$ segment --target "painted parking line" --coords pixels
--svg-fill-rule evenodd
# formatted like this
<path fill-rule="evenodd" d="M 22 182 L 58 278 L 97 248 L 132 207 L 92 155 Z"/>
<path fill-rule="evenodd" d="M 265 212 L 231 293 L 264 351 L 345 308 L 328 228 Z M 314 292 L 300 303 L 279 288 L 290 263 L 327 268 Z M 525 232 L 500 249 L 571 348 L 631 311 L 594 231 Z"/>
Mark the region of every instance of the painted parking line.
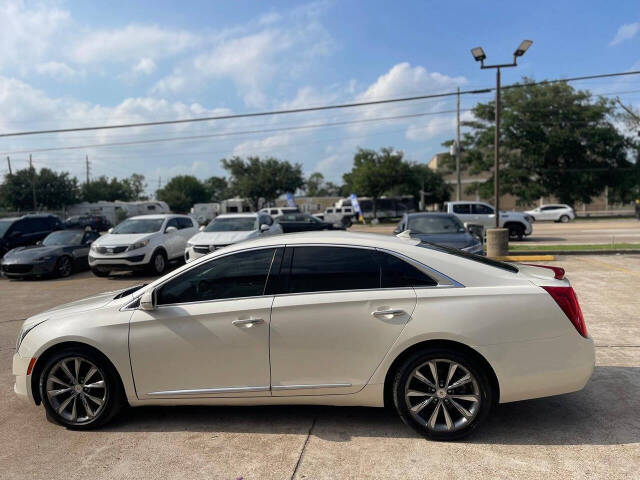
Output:
<path fill-rule="evenodd" d="M 631 274 L 635 276 L 640 276 L 640 271 L 633 270 L 606 262 L 598 260 L 591 258 L 584 258 L 584 257 L 580 260 L 582 261 L 596 265 L 603 266 L 613 270 L 621 271 L 622 272 Z"/>

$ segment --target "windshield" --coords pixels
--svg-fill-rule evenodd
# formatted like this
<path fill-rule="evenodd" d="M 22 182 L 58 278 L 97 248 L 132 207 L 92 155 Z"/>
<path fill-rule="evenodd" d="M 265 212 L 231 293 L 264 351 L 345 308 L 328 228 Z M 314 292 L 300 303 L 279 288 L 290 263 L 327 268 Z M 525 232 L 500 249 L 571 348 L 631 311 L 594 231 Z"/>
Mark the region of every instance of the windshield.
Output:
<path fill-rule="evenodd" d="M 74 245 L 80 245 L 84 234 L 84 232 L 72 231 L 58 231 L 50 234 L 43 240 L 43 245 L 46 246 Z"/>
<path fill-rule="evenodd" d="M 6 232 L 13 223 L 13 221 L 9 221 L 5 220 L 6 221 L 0 221 L 0 238 L 3 237 Z"/>
<path fill-rule="evenodd" d="M 257 219 L 253 217 L 238 217 L 236 218 L 218 218 L 211 222 L 204 230 L 206 232 L 217 232 L 240 231 L 252 231 L 257 229 Z"/>
<path fill-rule="evenodd" d="M 114 234 L 135 234 L 156 232 L 160 230 L 165 219 L 159 218 L 161 219 L 129 219 L 124 221 L 114 228 L 112 232 Z"/>
<path fill-rule="evenodd" d="M 415 234 L 436 234 L 459 233 L 464 233 L 465 229 L 463 225 L 456 217 L 440 216 L 419 216 L 415 217 L 409 217 L 408 224 L 408 229 Z"/>
<path fill-rule="evenodd" d="M 487 257 L 463 251 L 456 248 L 435 244 L 430 242 L 422 241 L 418 246 L 423 248 L 427 248 L 438 251 L 461 257 L 487 265 L 514 273 L 518 273 L 518 269 L 515 265 L 491 259 Z"/>

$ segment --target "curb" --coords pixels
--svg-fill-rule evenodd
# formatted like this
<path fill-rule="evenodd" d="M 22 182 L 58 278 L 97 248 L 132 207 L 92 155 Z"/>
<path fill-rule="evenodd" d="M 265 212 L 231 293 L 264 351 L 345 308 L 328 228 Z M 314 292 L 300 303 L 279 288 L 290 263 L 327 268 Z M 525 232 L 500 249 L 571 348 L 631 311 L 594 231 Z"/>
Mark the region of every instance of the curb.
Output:
<path fill-rule="evenodd" d="M 542 252 L 540 251 L 516 251 L 510 252 L 510 255 L 518 255 L 516 256 L 524 255 L 526 256 L 531 255 L 535 256 L 536 255 L 602 255 L 625 254 L 640 254 L 640 249 L 612 249 L 610 250 L 587 250 L 583 251 L 569 250 L 551 250 Z"/>
<path fill-rule="evenodd" d="M 554 261 L 555 259 L 554 255 L 547 254 L 543 255 L 537 254 L 531 254 L 529 255 L 512 255 L 493 257 L 488 257 L 496 260 L 505 261 L 512 261 L 516 262 L 529 261 Z"/>

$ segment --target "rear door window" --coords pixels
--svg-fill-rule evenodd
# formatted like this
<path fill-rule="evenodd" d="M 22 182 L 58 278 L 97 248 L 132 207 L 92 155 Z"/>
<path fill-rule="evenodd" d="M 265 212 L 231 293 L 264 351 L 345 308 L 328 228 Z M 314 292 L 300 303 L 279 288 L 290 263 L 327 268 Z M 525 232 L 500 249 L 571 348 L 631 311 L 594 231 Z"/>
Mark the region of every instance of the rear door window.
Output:
<path fill-rule="evenodd" d="M 485 215 L 489 215 L 494 213 L 493 209 L 485 205 L 481 204 L 474 204 L 470 207 L 472 207 L 472 213 L 474 214 Z"/>
<path fill-rule="evenodd" d="M 438 285 L 436 281 L 411 264 L 394 255 L 384 252 L 378 251 L 377 254 L 381 272 L 381 288 L 421 287 Z"/>
<path fill-rule="evenodd" d="M 317 292 L 347 290 L 371 289 L 380 288 L 380 279 L 378 263 L 375 258 L 375 251 L 368 249 L 326 246 L 311 246 L 309 247 L 294 247 L 291 257 L 287 292 L 292 293 Z"/>
<path fill-rule="evenodd" d="M 453 212 L 457 214 L 469 214 L 471 213 L 471 209 L 469 204 L 454 204 L 453 207 Z"/>

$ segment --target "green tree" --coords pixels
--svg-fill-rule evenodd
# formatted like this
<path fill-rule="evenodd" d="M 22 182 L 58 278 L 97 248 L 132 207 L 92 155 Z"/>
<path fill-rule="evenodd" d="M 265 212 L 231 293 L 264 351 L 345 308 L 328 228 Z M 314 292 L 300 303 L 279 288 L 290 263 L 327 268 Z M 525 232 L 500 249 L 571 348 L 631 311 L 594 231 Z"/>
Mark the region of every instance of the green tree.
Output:
<path fill-rule="evenodd" d="M 159 200 L 165 201 L 174 212 L 187 213 L 194 203 L 205 203 L 209 201 L 209 194 L 204 184 L 194 176 L 187 175 L 175 176 L 162 188 L 156 191 L 156 195 Z"/>
<path fill-rule="evenodd" d="M 586 203 L 601 193 L 607 185 L 611 187 L 621 184 L 633 165 L 628 159 L 629 141 L 614 127 L 614 103 L 604 98 L 594 98 L 589 92 L 577 90 L 565 83 L 535 85 L 525 77 L 522 87 L 505 89 L 503 93 L 501 120 L 501 192 L 516 195 L 521 203 L 531 203 L 542 196 L 554 196 L 564 203 L 573 204 L 578 201 Z M 461 163 L 473 174 L 492 170 L 494 141 L 494 104 L 490 102 L 477 104 L 473 109 L 474 120 L 462 124 L 473 129 L 463 137 Z M 485 199 L 493 193 L 493 177 L 476 187 Z"/>
<path fill-rule="evenodd" d="M 208 192 L 209 198 L 211 202 L 219 202 L 226 199 L 230 197 L 229 187 L 226 178 L 213 176 L 205 180 L 204 184 Z"/>
<path fill-rule="evenodd" d="M 354 163 L 351 171 L 343 175 L 344 183 L 351 191 L 359 196 L 367 196 L 372 198 L 372 211 L 374 218 L 376 215 L 376 200 L 393 189 L 405 183 L 410 174 L 411 165 L 403 160 L 403 152 L 388 148 L 382 148 L 379 152 L 372 150 L 359 148 L 354 157 Z"/>
<path fill-rule="evenodd" d="M 423 164 L 409 164 L 408 173 L 403 182 L 389 192 L 390 194 L 407 195 L 412 195 L 419 201 L 421 197 L 421 191 L 424 191 L 424 201 L 425 205 L 436 204 L 440 204 L 450 199 L 450 188 L 445 181 L 442 175 Z"/>
<path fill-rule="evenodd" d="M 147 200 L 148 196 L 144 195 L 147 185 L 145 181 L 145 175 L 135 173 L 130 176 L 122 181 L 130 191 L 133 197 L 133 200 Z"/>
<path fill-rule="evenodd" d="M 268 203 L 273 201 L 281 195 L 288 192 L 294 192 L 299 188 L 303 187 L 304 183 L 301 164 L 293 165 L 287 161 L 283 161 L 270 157 L 263 159 L 256 157 L 249 157 L 245 160 L 238 157 L 233 157 L 229 159 L 222 159 L 222 165 L 230 173 L 230 189 L 232 193 L 248 200 L 255 210 L 259 209 L 261 200 Z"/>
<path fill-rule="evenodd" d="M 129 181 L 125 180 L 121 181 L 114 177 L 109 179 L 105 176 L 101 176 L 91 181 L 83 184 L 81 188 L 81 199 L 88 202 L 109 201 L 131 201 L 137 199 L 137 194 Z"/>
<path fill-rule="evenodd" d="M 77 180 L 66 172 L 55 172 L 47 168 L 43 168 L 38 172 L 33 168 L 27 168 L 16 171 L 11 175 L 5 175 L 4 183 L 0 187 L 0 197 L 4 205 L 10 209 L 23 211 L 28 210 L 34 210 L 33 199 L 33 190 L 35 190 L 37 204 L 35 210 L 44 208 L 53 209 L 59 209 L 78 201 L 78 191 Z"/>
<path fill-rule="evenodd" d="M 324 175 L 318 172 L 314 172 L 305 180 L 304 189 L 306 195 L 311 197 L 322 196 L 333 196 L 340 195 L 340 187 L 331 182 L 325 180 Z"/>

